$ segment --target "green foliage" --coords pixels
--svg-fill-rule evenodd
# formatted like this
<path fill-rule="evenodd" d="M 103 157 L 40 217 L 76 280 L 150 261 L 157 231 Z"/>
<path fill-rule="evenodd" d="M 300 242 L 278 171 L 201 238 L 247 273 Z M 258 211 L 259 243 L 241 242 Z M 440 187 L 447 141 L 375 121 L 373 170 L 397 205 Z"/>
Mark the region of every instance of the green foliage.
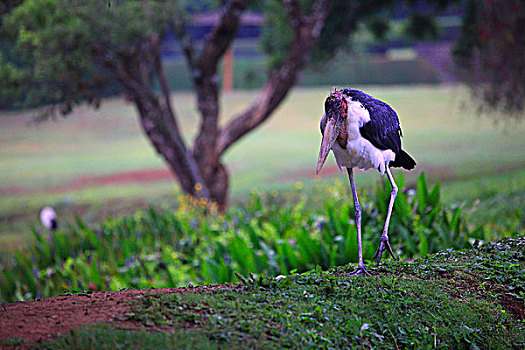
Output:
<path fill-rule="evenodd" d="M 206 207 L 195 206 L 188 197 L 180 197 L 179 209 L 175 212 L 139 211 L 133 216 L 110 218 L 93 229 L 79 219 L 66 230 L 50 234 L 46 237 L 34 230 L 34 243 L 27 252 L 15 252 L 14 261 L 1 270 L 0 293 L 3 300 L 9 301 L 56 295 L 67 291 L 96 290 L 116 290 L 122 288 L 155 288 L 173 287 L 195 283 L 224 283 L 238 280 L 234 272 L 246 276 L 253 273 L 271 276 L 307 271 L 319 266 L 324 269 L 357 261 L 356 231 L 353 219 L 354 211 L 346 186 L 338 185 L 319 189 L 313 194 L 298 190 L 283 194 L 253 194 L 244 205 L 232 207 L 225 216 L 205 215 Z M 424 174 L 420 176 L 415 193 L 406 190 L 403 175 L 398 175 L 397 182 L 401 190 L 395 203 L 390 229 L 392 246 L 401 257 L 423 256 L 447 248 L 461 249 L 471 247 L 473 243 L 510 235 L 517 235 L 519 231 L 497 232 L 487 230 L 480 226 L 474 230 L 470 229 L 460 207 L 449 207 L 440 202 L 439 185 L 428 188 Z M 371 259 L 379 242 L 390 195 L 390 185 L 382 181 L 373 195 L 361 192 L 364 258 Z"/>
<path fill-rule="evenodd" d="M 5 346 L 11 347 L 18 346 L 22 345 L 24 343 L 24 339 L 19 337 L 14 337 L 12 338 L 7 338 L 0 341 L 0 345 Z"/>
<path fill-rule="evenodd" d="M 466 6 L 466 13 L 460 37 L 453 52 L 458 68 L 458 76 L 469 85 L 478 112 L 490 114 L 497 119 L 521 119 L 525 114 L 525 66 L 521 54 L 525 48 L 525 42 L 523 38 L 523 26 L 525 22 L 525 7 L 523 1 L 519 0 L 499 1 L 479 1 L 469 0 Z"/>
<path fill-rule="evenodd" d="M 369 19 L 367 24 L 367 28 L 373 35 L 375 39 L 379 40 L 383 40 L 386 36 L 390 29 L 390 23 L 388 19 L 374 15 Z"/>
<path fill-rule="evenodd" d="M 508 238 L 500 241 L 492 242 L 482 245 L 475 245 L 470 251 L 456 251 L 448 249 L 427 257 L 419 259 L 418 264 L 410 264 L 403 262 L 399 262 L 388 271 L 395 273 L 407 273 L 423 279 L 433 279 L 442 277 L 450 278 L 453 274 L 457 284 L 484 287 L 488 289 L 498 290 L 497 285 L 503 285 L 507 291 L 505 295 L 516 299 L 518 306 L 525 298 L 525 238 L 522 236 L 514 239 Z"/>
<path fill-rule="evenodd" d="M 438 26 L 433 17 L 429 15 L 420 13 L 414 13 L 409 17 L 407 25 L 405 29 L 405 34 L 410 38 L 414 40 L 434 40 L 438 38 Z"/>
<path fill-rule="evenodd" d="M 273 0 L 265 2 L 265 7 L 266 21 L 261 38 L 261 46 L 264 51 L 265 52 L 270 54 L 267 64 L 270 68 L 279 66 L 284 60 L 293 42 L 293 31 L 287 19 L 287 15 L 284 11 L 283 5 L 278 1 Z"/>
<path fill-rule="evenodd" d="M 376 348 L 387 349 L 517 349 L 525 346 L 525 325 L 520 318 L 525 292 L 523 283 L 525 271 L 524 238 L 485 244 L 467 252 L 450 250 L 410 262 L 393 262 L 371 270 L 374 275 L 355 278 L 347 273 L 351 267 L 336 268 L 325 272 L 319 267 L 301 275 L 297 274 L 283 278 L 251 277 L 243 280 L 242 285 L 216 287 L 210 290 L 203 288 L 187 289 L 182 293 L 149 294 L 132 300 L 121 320 L 147 327 L 158 327 L 164 331 L 153 340 L 158 348 L 229 348 L 241 344 L 246 348 L 268 349 L 283 348 L 306 349 Z M 48 349 L 54 349 L 67 344 L 74 349 L 90 344 L 91 349 L 111 344 L 116 348 L 125 341 L 139 336 L 150 337 L 142 331 L 137 333 L 120 331 L 105 324 L 73 331 L 68 335 L 44 346 Z"/>
<path fill-rule="evenodd" d="M 460 1 L 457 0 L 425 1 L 421 2 L 406 1 L 362 0 L 358 1 L 336 0 L 329 2 L 329 7 L 328 15 L 312 53 L 312 63 L 316 65 L 323 63 L 333 58 L 340 49 L 351 45 L 351 37 L 359 28 L 361 24 L 365 24 L 376 39 L 384 39 L 391 28 L 390 19 L 393 9 L 399 7 L 407 10 L 409 16 L 402 35 L 406 38 L 417 39 L 436 39 L 438 32 L 438 26 L 433 18 L 449 5 Z M 267 17 L 267 21 L 263 29 L 262 48 L 269 56 L 269 66 L 274 67 L 280 65 L 291 47 L 293 36 L 293 32 L 283 7 L 280 2 L 272 0 L 266 3 L 265 12 Z M 299 2 L 302 13 L 308 13 L 314 1 L 307 0 Z M 425 13 L 419 12 L 418 7 L 426 9 Z"/>
<path fill-rule="evenodd" d="M 12 101 L 30 107 L 41 104 L 63 102 L 67 100 L 72 101 L 83 97 L 79 87 L 86 86 L 86 92 L 90 90 L 92 80 L 96 70 L 90 59 L 88 42 L 89 36 L 81 22 L 76 18 L 57 0 L 36 0 L 25 2 L 14 10 L 5 20 L 4 29 L 13 43 L 13 60 L 6 65 L 2 65 L 2 72 L 7 67 L 16 65 L 19 74 L 6 76 L 5 86 L 10 90 L 2 91 L 0 102 L 4 105 L 15 95 L 23 99 Z M 67 111 L 69 107 L 63 106 L 63 112 Z"/>
<path fill-rule="evenodd" d="M 111 8 L 103 1 L 32 0 L 23 2 L 4 18 L 3 29 L 11 46 L 8 57 L 0 58 L 0 76 L 4 82 L 0 91 L 0 106 L 17 107 L 36 107 L 48 104 L 56 104 L 58 114 L 68 114 L 78 103 L 85 102 L 97 106 L 101 97 L 118 90 L 113 79 L 103 63 L 105 58 L 99 57 L 102 48 L 113 55 L 123 57 L 132 57 L 145 39 L 155 35 L 162 35 L 167 26 L 168 21 L 177 13 L 177 7 L 162 1 L 150 1 L 146 4 L 138 1 L 113 1 Z"/>

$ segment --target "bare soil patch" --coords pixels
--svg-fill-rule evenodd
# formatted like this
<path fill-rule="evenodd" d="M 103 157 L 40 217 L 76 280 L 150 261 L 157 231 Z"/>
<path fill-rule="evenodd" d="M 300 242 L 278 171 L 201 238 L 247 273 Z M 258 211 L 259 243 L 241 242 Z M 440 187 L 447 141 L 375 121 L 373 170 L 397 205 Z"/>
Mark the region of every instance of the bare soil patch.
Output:
<path fill-rule="evenodd" d="M 450 295 L 458 299 L 463 299 L 463 295 L 457 291 L 460 290 L 464 290 L 466 295 L 487 294 L 487 292 L 495 296 L 498 300 L 502 308 L 516 319 L 521 320 L 525 319 L 525 302 L 516 298 L 510 294 L 508 289 L 502 286 L 489 282 L 481 283 L 482 280 L 478 280 L 464 275 L 445 274 L 440 277 L 447 279 L 458 287 L 455 291 L 449 291 Z"/>
<path fill-rule="evenodd" d="M 174 180 L 175 178 L 168 168 L 159 168 L 155 169 L 145 169 L 115 173 L 104 175 L 88 175 L 79 177 L 74 179 L 70 182 L 65 184 L 45 189 L 38 189 L 27 187 L 12 187 L 0 188 L 0 195 L 17 195 L 35 193 L 60 193 L 69 191 L 73 191 L 88 187 L 100 186 L 117 185 L 136 183 L 140 184 Z"/>
<path fill-rule="evenodd" d="M 24 339 L 24 343 L 15 348 L 20 349 L 25 349 L 36 343 L 46 342 L 66 333 L 71 329 L 84 325 L 101 322 L 114 323 L 120 323 L 123 328 L 134 328 L 133 322 L 126 320 L 125 314 L 129 307 L 129 302 L 136 298 L 140 298 L 147 294 L 158 293 L 201 293 L 210 292 L 226 286 L 203 286 L 192 288 L 158 289 L 140 290 L 130 290 L 63 295 L 39 300 L 12 303 L 0 305 L 0 341 L 15 337 Z M 13 348 L 0 345 L 0 348 L 9 349 Z"/>
<path fill-rule="evenodd" d="M 72 190 L 76 190 L 84 187 L 109 185 L 135 183 L 148 183 L 174 180 L 174 177 L 168 168 L 159 168 L 157 169 L 145 169 L 125 172 L 121 172 L 107 175 L 95 176 L 83 176 L 76 179 L 71 183 L 63 186 L 58 186 L 51 189 L 51 192 L 62 192 Z"/>

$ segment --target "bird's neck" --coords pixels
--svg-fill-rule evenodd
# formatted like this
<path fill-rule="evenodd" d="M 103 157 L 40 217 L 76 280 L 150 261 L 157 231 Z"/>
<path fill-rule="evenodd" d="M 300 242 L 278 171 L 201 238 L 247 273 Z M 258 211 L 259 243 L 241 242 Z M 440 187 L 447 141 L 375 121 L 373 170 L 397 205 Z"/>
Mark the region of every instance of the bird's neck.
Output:
<path fill-rule="evenodd" d="M 346 117 L 341 127 L 341 132 L 340 130 L 339 134 L 337 138 L 337 141 L 339 144 L 343 149 L 346 149 L 346 145 L 348 140 L 348 130 L 347 132 L 348 125 L 346 119 Z"/>

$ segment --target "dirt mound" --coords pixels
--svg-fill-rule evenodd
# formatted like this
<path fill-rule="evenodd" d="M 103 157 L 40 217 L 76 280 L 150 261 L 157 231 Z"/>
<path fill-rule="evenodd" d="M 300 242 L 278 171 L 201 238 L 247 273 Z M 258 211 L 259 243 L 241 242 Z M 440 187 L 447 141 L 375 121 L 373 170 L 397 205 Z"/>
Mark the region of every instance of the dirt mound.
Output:
<path fill-rule="evenodd" d="M 133 326 L 130 322 L 123 321 L 128 305 L 128 301 L 153 293 L 201 293 L 218 289 L 221 286 L 202 286 L 204 287 L 165 289 L 131 290 L 64 295 L 33 301 L 19 302 L 0 305 L 0 345 L 3 340 L 16 337 L 24 339 L 24 343 L 16 348 L 26 349 L 33 344 L 48 341 L 58 336 L 66 333 L 71 329 L 82 325 L 100 322 L 115 322 L 124 324 L 129 323 L 129 327 Z"/>

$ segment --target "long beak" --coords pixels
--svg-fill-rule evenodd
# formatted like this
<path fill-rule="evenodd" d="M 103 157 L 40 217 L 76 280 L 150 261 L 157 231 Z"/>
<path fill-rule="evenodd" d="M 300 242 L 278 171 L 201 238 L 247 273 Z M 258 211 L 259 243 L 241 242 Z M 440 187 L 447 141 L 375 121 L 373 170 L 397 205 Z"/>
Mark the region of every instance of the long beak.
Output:
<path fill-rule="evenodd" d="M 328 155 L 337 136 L 336 127 L 336 123 L 334 119 L 330 118 L 327 122 L 324 129 L 323 136 L 318 159 L 318 163 L 316 173 L 318 175 L 322 167 L 325 162 Z"/>

